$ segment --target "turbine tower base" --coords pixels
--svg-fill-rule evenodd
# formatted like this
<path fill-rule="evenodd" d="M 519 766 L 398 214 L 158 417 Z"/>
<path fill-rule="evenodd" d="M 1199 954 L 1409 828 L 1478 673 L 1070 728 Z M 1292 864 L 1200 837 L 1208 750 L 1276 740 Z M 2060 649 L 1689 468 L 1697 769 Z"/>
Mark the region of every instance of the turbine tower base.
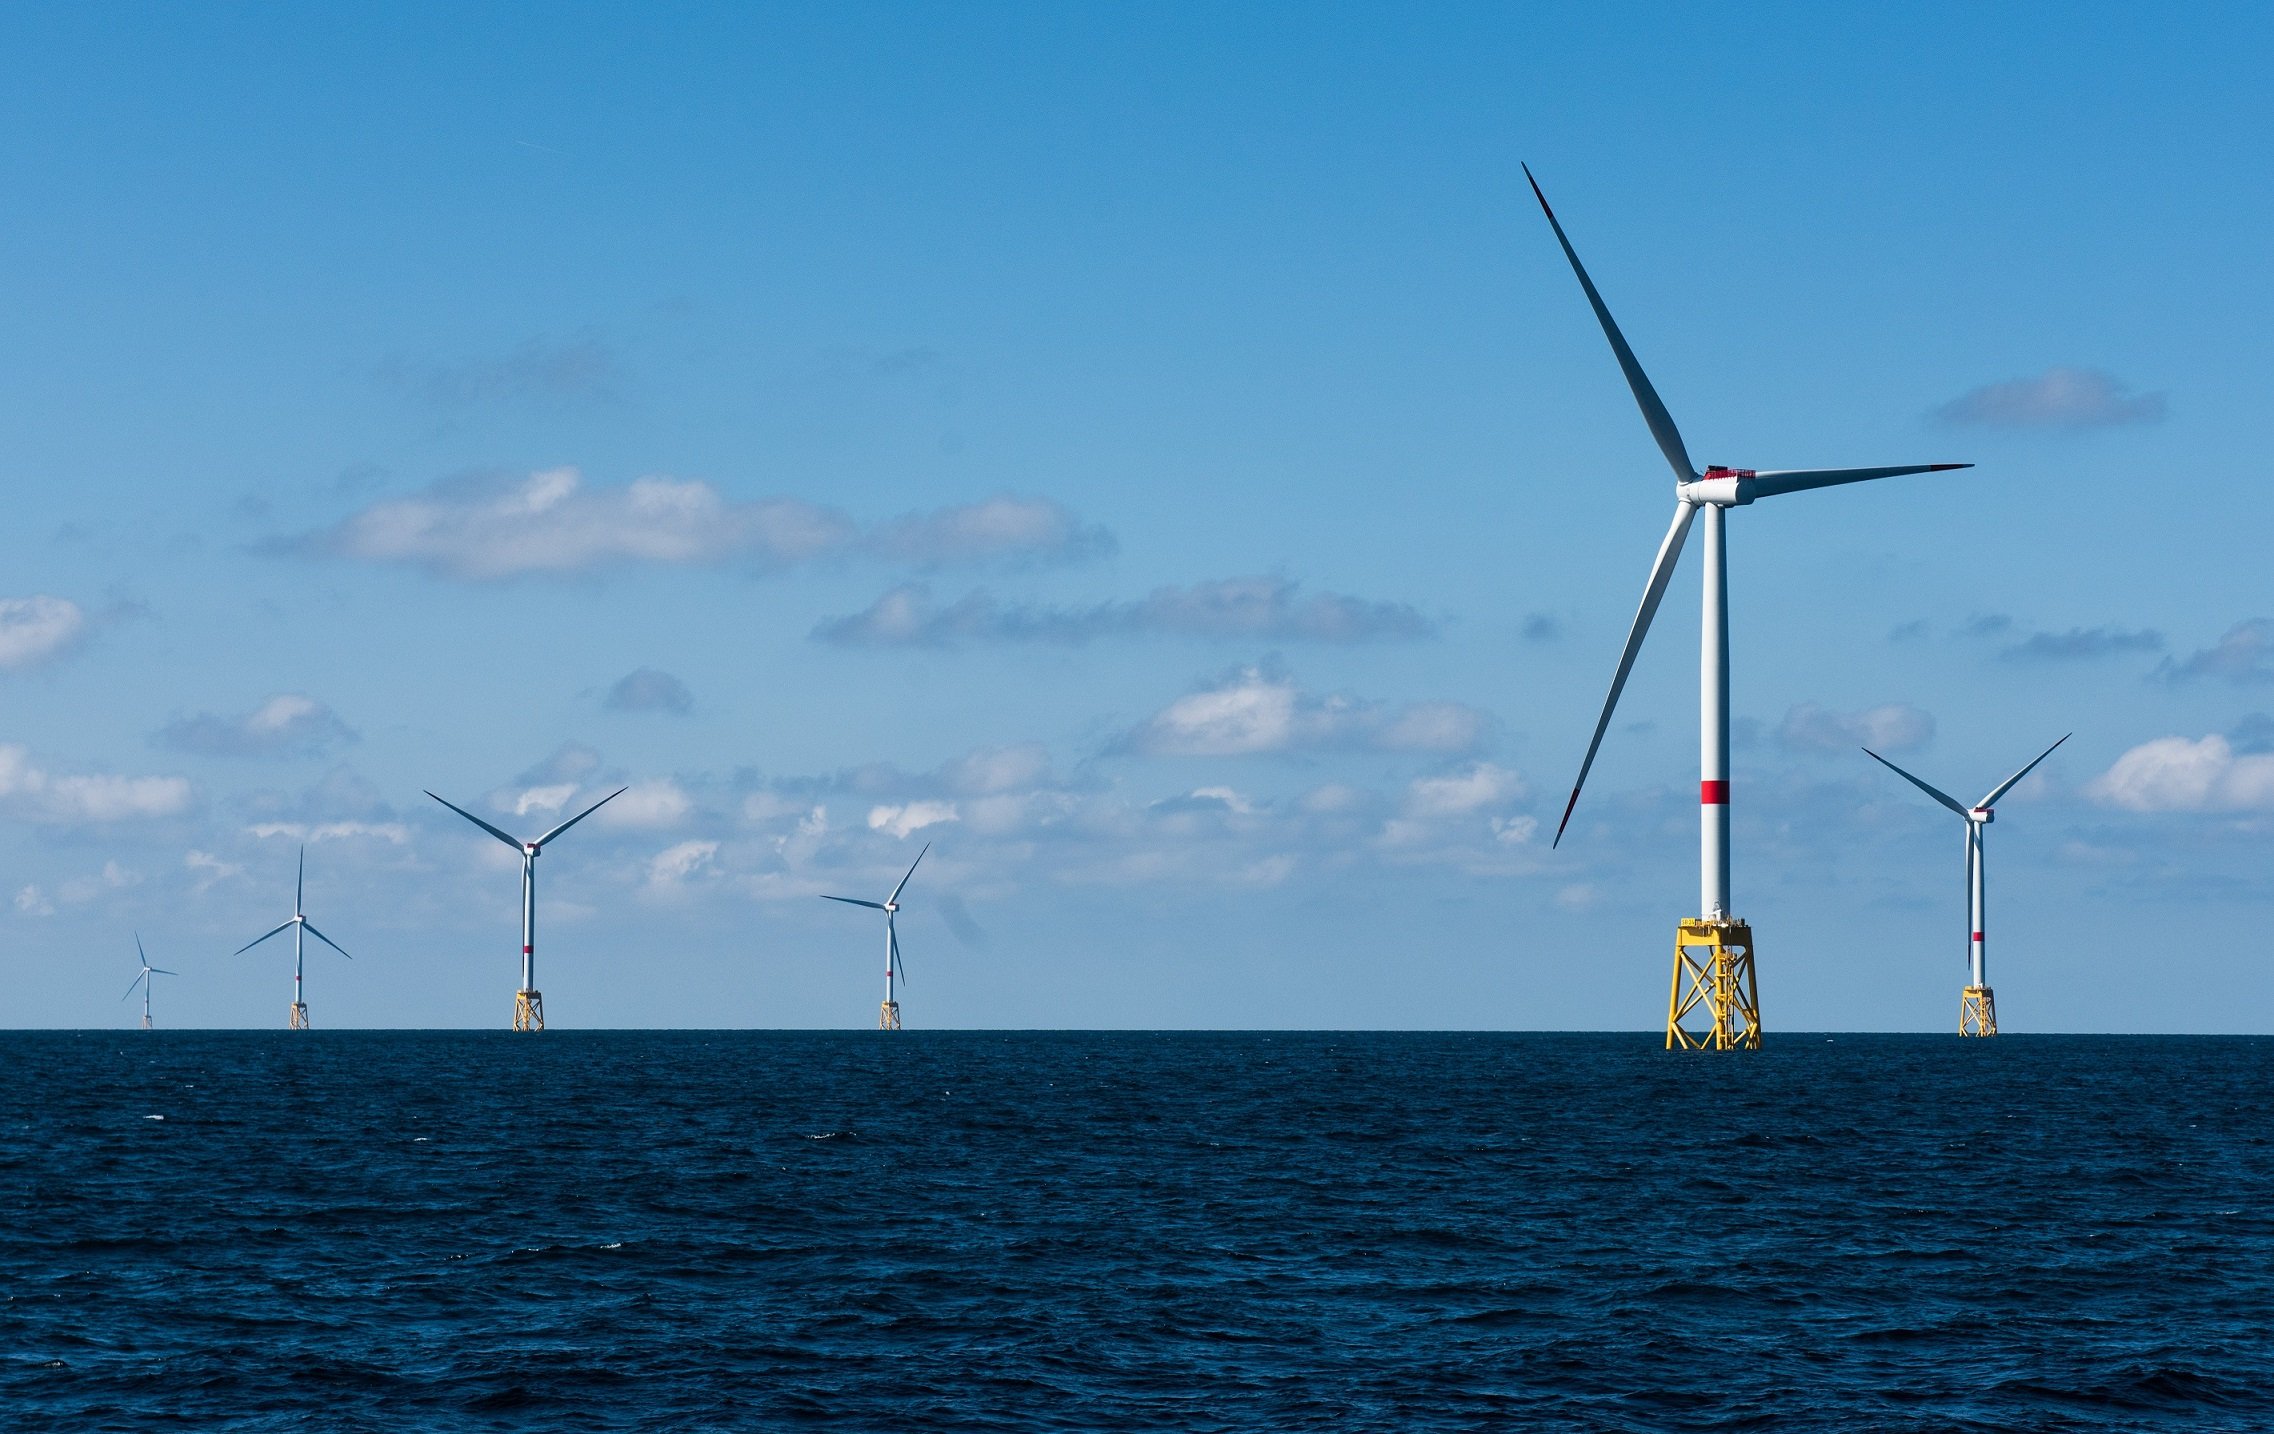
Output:
<path fill-rule="evenodd" d="M 1748 924 L 1731 919 L 1696 918 L 1680 921 L 1675 946 L 1666 1035 L 1667 1050 L 1759 1050 L 1761 1026 L 1757 1001 L 1753 941 Z M 1692 1031 L 1683 1022 L 1702 1009 L 1712 1022 L 1704 1030 Z"/>
<path fill-rule="evenodd" d="M 541 993 L 531 989 L 517 990 L 513 1029 L 517 1032 L 541 1032 L 545 1027 Z"/>
<path fill-rule="evenodd" d="M 295 1001 L 290 1007 L 288 1025 L 289 1029 L 302 1030 L 310 1028 L 307 1006 L 303 1003 Z"/>
<path fill-rule="evenodd" d="M 880 1007 L 879 1030 L 901 1030 L 900 1010 L 896 1002 L 887 1000 Z"/>
<path fill-rule="evenodd" d="M 1986 986 L 1970 986 L 1963 989 L 1959 1028 L 1960 1036 L 1991 1037 L 1998 1033 L 1992 989 Z"/>

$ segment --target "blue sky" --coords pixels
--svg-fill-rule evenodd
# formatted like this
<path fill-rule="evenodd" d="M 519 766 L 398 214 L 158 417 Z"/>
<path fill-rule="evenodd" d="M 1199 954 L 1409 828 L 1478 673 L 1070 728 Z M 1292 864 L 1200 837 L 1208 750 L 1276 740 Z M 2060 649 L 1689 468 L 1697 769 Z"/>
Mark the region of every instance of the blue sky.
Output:
<path fill-rule="evenodd" d="M 2270 373 L 2268 19 L 2257 9 L 1915 8 L 1898 17 L 1788 8 L 1510 7 L 310 7 L 107 12 L 21 6 L 0 14 L 0 476 L 12 501 L 0 568 L 0 936 L 16 1025 L 117 1024 L 137 930 L 163 965 L 162 1022 L 281 1024 L 289 958 L 225 953 L 288 914 L 294 848 L 309 842 L 311 914 L 359 959 L 310 958 L 318 1025 L 503 1025 L 510 1014 L 518 892 L 511 854 L 422 797 L 422 787 L 532 832 L 619 784 L 632 792 L 543 858 L 539 978 L 555 1025 L 856 1025 L 874 1022 L 878 933 L 816 893 L 879 896 L 929 839 L 903 927 L 910 1025 L 1656 1027 L 1673 923 L 1695 903 L 1695 554 L 1677 581 L 1562 849 L 1545 848 L 1668 510 L 1665 470 L 1516 167 L 1530 161 L 1700 460 L 1763 467 L 1971 460 L 1974 470 L 1795 496 L 1734 514 L 1736 906 L 1756 926 L 1771 1029 L 1947 1029 L 1963 974 L 1958 825 L 1853 750 L 1861 738 L 1966 798 L 2075 729 L 1992 830 L 1991 974 L 2010 1030 L 2265 1030 L 2274 794 L 2274 602 L 2265 594 L 2260 419 Z"/>

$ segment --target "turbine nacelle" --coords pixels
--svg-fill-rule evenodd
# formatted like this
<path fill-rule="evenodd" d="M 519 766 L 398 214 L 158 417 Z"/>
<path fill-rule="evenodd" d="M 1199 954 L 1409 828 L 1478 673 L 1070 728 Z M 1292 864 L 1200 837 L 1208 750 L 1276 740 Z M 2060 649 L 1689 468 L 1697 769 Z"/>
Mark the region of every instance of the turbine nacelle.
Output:
<path fill-rule="evenodd" d="M 1986 807 L 1978 807 L 1970 810 L 1967 814 L 1968 820 L 1977 826 L 1985 826 L 1993 822 L 1995 818 L 1994 810 Z"/>
<path fill-rule="evenodd" d="M 1709 465 L 1702 476 L 1695 480 L 1677 484 L 1677 498 L 1690 506 L 1709 505 L 1724 507 L 1744 506 L 1752 502 L 1755 496 L 1747 482 L 1756 476 L 1755 470 L 1734 469 L 1718 465 Z"/>

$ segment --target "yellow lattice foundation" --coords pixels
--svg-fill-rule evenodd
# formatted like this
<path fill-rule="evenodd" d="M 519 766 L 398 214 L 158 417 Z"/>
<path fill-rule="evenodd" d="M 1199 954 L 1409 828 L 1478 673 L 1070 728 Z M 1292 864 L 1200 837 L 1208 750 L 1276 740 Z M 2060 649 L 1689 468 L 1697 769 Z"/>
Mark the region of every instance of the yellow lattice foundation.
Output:
<path fill-rule="evenodd" d="M 1733 920 L 1684 919 L 1678 927 L 1670 992 L 1665 1048 L 1692 1050 L 1757 1050 L 1761 1042 L 1752 938 L 1747 924 Z M 1684 1022 L 1701 1009 L 1709 1016 L 1710 1025 L 1703 1030 L 1691 1031 Z"/>
<path fill-rule="evenodd" d="M 309 1029 L 309 1022 L 307 1008 L 303 1002 L 293 1002 L 290 1008 L 288 1023 L 290 1029 Z"/>
<path fill-rule="evenodd" d="M 1991 1037 L 1998 1033 L 1992 989 L 1986 986 L 1970 986 L 1963 989 L 1959 1031 L 1962 1036 Z"/>
<path fill-rule="evenodd" d="M 879 1028 L 885 1030 L 901 1030 L 900 1010 L 896 1002 L 887 1000 L 881 1004 Z"/>
<path fill-rule="evenodd" d="M 518 1032 L 540 1032 L 545 1028 L 541 993 L 535 990 L 525 990 L 517 991 L 513 1029 Z"/>

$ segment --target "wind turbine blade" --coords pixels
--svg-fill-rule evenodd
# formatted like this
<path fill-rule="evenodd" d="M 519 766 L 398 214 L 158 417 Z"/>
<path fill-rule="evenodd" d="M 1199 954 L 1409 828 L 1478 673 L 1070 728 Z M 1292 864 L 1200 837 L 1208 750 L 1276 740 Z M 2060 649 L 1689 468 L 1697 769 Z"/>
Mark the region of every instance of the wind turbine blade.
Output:
<path fill-rule="evenodd" d="M 1689 482 L 1697 478 L 1676 425 L 1627 344 L 1527 166 L 1524 173 L 1594 311 L 1656 441 L 1681 482 Z"/>
<path fill-rule="evenodd" d="M 896 930 L 888 930 L 891 959 L 900 979 L 905 981 L 905 969 L 897 939 Z"/>
<path fill-rule="evenodd" d="M 427 795 L 458 814 L 519 852 L 523 850 L 523 845 L 520 841 L 480 818 L 427 790 Z"/>
<path fill-rule="evenodd" d="M 179 975 L 176 972 L 162 968 L 150 968 L 151 974 L 156 974 Z"/>
<path fill-rule="evenodd" d="M 897 901 L 897 898 L 928 850 L 928 841 L 920 851 L 918 857 L 887 899 L 887 905 Z"/>
<path fill-rule="evenodd" d="M 824 896 L 820 899 L 825 899 L 877 910 L 886 910 L 884 904 L 861 899 L 847 898 L 836 896 Z"/>
<path fill-rule="evenodd" d="M 535 840 L 532 844 L 540 849 L 546 844 L 626 791 L 629 787 L 623 787 L 616 790 L 568 820 L 561 823 Z"/>
<path fill-rule="evenodd" d="M 2031 771 L 2073 734 L 2066 734 L 2029 763 L 1991 791 L 1978 805 L 1983 808 L 1990 808 L 2026 776 Z"/>
<path fill-rule="evenodd" d="M 1681 503 L 1653 564 L 1645 592 L 1623 649 L 1603 707 L 1551 847 L 1559 845 L 1643 641 L 1674 572 L 1696 510 L 1689 503 Z"/>
<path fill-rule="evenodd" d="M 1946 808 L 1962 817 L 1968 817 L 1968 809 L 1951 797 L 1867 748 L 1863 748 L 1866 754 L 1908 781 Z"/>
<path fill-rule="evenodd" d="M 242 954 L 265 941 L 289 929 L 294 925 L 294 921 L 288 921 L 230 954 Z"/>
<path fill-rule="evenodd" d="M 146 978 L 151 968 L 145 967 L 138 975 L 121 998 L 122 1002 L 130 998 Z"/>
<path fill-rule="evenodd" d="M 1975 466 L 1969 463 L 1943 463 L 1854 469 L 1758 471 L 1743 480 L 1744 488 L 1755 498 L 1895 476 L 1966 469 Z"/>
<path fill-rule="evenodd" d="M 302 921 L 308 933 L 314 936 L 348 959 L 353 959 L 351 955 L 310 923 Z"/>
<path fill-rule="evenodd" d="M 296 886 L 295 909 L 297 916 L 304 910 L 305 845 L 300 846 Z"/>

